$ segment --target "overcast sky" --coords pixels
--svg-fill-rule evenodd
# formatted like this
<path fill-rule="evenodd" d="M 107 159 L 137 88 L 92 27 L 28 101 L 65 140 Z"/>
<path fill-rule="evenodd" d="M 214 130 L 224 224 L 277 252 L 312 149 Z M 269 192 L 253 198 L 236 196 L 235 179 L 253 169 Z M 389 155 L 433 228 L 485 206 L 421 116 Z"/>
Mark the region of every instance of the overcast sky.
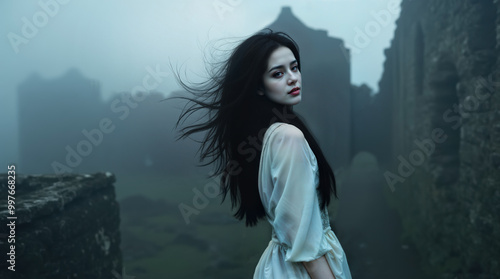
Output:
<path fill-rule="evenodd" d="M 394 23 L 399 15 L 400 0 L 306 0 L 302 1 L 226 0 L 120 0 L 99 1 L 95 0 L 50 0 L 30 1 L 0 0 L 0 34 L 3 38 L 0 42 L 0 124 L 2 128 L 0 135 L 0 165 L 17 162 L 17 115 L 16 86 L 36 71 L 42 78 L 56 78 L 62 75 L 70 68 L 77 68 L 88 78 L 99 81 L 104 98 L 109 98 L 113 93 L 127 91 L 140 84 L 147 73 L 147 67 L 158 67 L 167 73 L 169 62 L 184 66 L 194 73 L 203 73 L 200 69 L 203 50 L 207 43 L 228 37 L 242 39 L 263 28 L 277 18 L 282 6 L 290 6 L 294 14 L 309 28 L 327 30 L 329 36 L 341 38 L 352 51 L 351 69 L 352 83 L 357 84 L 365 83 L 377 90 L 384 60 L 383 50 L 389 46 L 395 29 Z M 172 77 L 168 77 L 155 89 L 166 94 L 179 88 Z"/>

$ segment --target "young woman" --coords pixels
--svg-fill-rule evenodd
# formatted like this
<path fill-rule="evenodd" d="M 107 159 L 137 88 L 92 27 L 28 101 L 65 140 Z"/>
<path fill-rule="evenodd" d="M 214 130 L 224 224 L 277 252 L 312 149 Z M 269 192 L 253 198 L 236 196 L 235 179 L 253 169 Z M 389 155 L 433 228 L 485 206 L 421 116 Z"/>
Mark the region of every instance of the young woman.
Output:
<path fill-rule="evenodd" d="M 300 102 L 303 93 L 298 45 L 285 33 L 268 30 L 253 35 L 237 46 L 228 58 L 212 70 L 210 78 L 203 83 L 191 87 L 178 79 L 184 88 L 196 96 L 195 98 L 179 97 L 190 101 L 191 105 L 184 110 L 177 122 L 200 110 L 206 110 L 206 122 L 190 125 L 180 130 L 182 139 L 196 132 L 207 132 L 200 148 L 200 160 L 213 157 L 206 165 L 216 162 L 215 176 L 221 174 L 221 187 L 222 201 L 230 193 L 233 208 L 238 207 L 234 217 L 240 220 L 245 219 L 247 226 L 252 226 L 265 217 L 272 227 L 272 236 L 255 269 L 254 278 L 334 278 L 338 279 L 351 278 L 346 256 L 337 238 L 330 227 L 327 208 L 332 194 L 337 197 L 334 174 L 314 137 L 299 116 L 293 110 L 293 106 Z"/>

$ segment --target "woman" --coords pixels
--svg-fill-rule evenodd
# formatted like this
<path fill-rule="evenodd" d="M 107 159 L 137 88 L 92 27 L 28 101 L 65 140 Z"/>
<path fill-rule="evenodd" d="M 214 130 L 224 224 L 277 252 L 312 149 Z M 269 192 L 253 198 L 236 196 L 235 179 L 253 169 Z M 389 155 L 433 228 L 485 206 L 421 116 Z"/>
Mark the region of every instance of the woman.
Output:
<path fill-rule="evenodd" d="M 316 141 L 304 123 L 293 110 L 293 106 L 301 102 L 302 90 L 299 50 L 295 42 L 285 33 L 266 30 L 253 35 L 237 46 L 228 59 L 214 68 L 209 79 L 205 82 L 192 87 L 179 80 L 184 88 L 197 97 L 193 98 L 180 97 L 190 101 L 191 105 L 181 114 L 177 123 L 197 111 L 206 109 L 208 118 L 205 122 L 191 125 L 181 129 L 181 139 L 194 133 L 206 131 L 205 138 L 201 146 L 200 160 L 213 157 L 206 165 L 217 162 L 213 176 L 221 175 L 221 187 L 222 201 L 230 193 L 233 208 L 238 207 L 234 217 L 240 220 L 245 219 L 247 226 L 255 226 L 260 219 L 266 218 L 273 228 L 271 240 L 256 266 L 254 278 L 331 278 L 342 279 L 351 277 L 344 251 L 330 227 L 327 208 L 332 193 L 337 197 L 334 174 Z"/>

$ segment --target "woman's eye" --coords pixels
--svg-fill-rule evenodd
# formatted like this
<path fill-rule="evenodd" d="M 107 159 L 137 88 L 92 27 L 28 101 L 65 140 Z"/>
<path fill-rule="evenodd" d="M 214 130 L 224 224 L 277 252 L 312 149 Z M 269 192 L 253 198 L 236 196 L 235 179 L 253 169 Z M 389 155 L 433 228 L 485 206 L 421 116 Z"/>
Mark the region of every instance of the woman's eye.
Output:
<path fill-rule="evenodd" d="M 272 76 L 276 78 L 281 77 L 282 73 L 283 72 L 275 72 Z"/>
<path fill-rule="evenodd" d="M 292 67 L 293 72 L 294 71 L 297 71 L 298 70 L 298 66 L 296 65 Z"/>

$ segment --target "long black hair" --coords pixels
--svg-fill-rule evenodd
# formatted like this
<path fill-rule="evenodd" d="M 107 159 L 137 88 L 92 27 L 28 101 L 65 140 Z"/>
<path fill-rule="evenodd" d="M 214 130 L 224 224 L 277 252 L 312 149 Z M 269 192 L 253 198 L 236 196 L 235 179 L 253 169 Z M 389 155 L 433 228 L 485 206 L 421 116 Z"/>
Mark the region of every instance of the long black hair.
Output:
<path fill-rule="evenodd" d="M 206 81 L 193 85 L 189 85 L 182 81 L 176 73 L 176 77 L 181 86 L 196 97 L 174 97 L 188 100 L 190 105 L 185 107 L 176 123 L 176 130 L 181 122 L 196 112 L 203 110 L 208 118 L 205 122 L 190 125 L 180 129 L 180 135 L 177 140 L 185 138 L 194 133 L 206 132 L 205 137 L 200 146 L 200 162 L 210 157 L 210 161 L 202 165 L 216 164 L 214 172 L 210 177 L 220 175 L 222 203 L 230 192 L 232 208 L 239 207 L 234 215 L 239 221 L 246 217 L 246 226 L 253 226 L 266 215 L 258 190 L 258 175 L 262 144 L 264 133 L 270 125 L 276 122 L 288 123 L 294 125 L 302 131 L 317 159 L 319 170 L 319 188 L 321 209 L 329 205 L 332 192 L 338 199 L 334 174 L 317 142 L 298 114 L 293 111 L 293 107 L 276 103 L 265 96 L 258 95 L 256 91 L 264 89 L 263 76 L 268 64 L 268 60 L 273 51 L 282 46 L 289 48 L 295 56 L 300 71 L 300 61 L 299 48 L 293 39 L 285 33 L 267 29 L 250 36 L 236 47 L 228 58 L 209 71 L 209 77 Z"/>

